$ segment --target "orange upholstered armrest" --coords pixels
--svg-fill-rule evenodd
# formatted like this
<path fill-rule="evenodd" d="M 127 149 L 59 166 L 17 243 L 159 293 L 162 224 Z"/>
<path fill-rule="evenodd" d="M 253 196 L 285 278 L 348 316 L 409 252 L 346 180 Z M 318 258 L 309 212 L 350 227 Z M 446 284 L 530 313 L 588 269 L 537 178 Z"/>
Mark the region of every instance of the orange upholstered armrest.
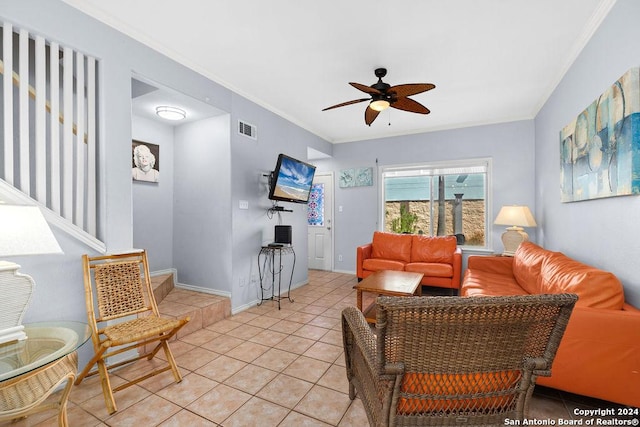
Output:
<path fill-rule="evenodd" d="M 452 282 L 455 286 L 456 289 L 459 289 L 461 281 L 462 263 L 462 249 L 458 247 L 455 251 L 453 255 L 453 263 L 452 261 L 453 271 Z"/>
<path fill-rule="evenodd" d="M 513 257 L 487 256 L 469 256 L 468 261 L 467 268 L 492 273 L 513 276 L 512 263 L 513 265 Z"/>
<path fill-rule="evenodd" d="M 363 268 L 362 266 L 365 259 L 371 258 L 372 250 L 372 243 L 368 243 L 368 244 L 357 247 L 357 258 L 356 262 L 357 266 L 357 278 L 364 278 L 363 273 Z"/>
<path fill-rule="evenodd" d="M 640 310 L 626 303 L 623 310 L 602 309 L 586 307 L 575 307 L 560 345 L 553 365 L 551 378 L 539 378 L 539 383 L 552 387 L 558 384 L 572 384 L 573 392 L 585 394 L 593 391 L 594 385 L 597 385 L 598 394 L 593 396 L 607 399 L 634 406 L 640 406 L 640 362 Z M 618 384 L 636 384 L 622 389 Z"/>

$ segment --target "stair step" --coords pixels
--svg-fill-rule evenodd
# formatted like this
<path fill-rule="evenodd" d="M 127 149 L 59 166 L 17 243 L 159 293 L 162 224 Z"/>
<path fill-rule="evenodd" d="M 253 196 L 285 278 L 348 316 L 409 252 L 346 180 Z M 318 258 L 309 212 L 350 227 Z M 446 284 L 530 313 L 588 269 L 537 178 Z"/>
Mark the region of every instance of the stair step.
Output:
<path fill-rule="evenodd" d="M 185 336 L 219 321 L 231 316 L 231 304 L 229 298 L 174 287 L 173 274 L 165 274 L 151 277 L 152 286 L 160 314 L 165 317 L 180 318 L 189 316 L 190 320 L 177 334 L 178 338 Z"/>

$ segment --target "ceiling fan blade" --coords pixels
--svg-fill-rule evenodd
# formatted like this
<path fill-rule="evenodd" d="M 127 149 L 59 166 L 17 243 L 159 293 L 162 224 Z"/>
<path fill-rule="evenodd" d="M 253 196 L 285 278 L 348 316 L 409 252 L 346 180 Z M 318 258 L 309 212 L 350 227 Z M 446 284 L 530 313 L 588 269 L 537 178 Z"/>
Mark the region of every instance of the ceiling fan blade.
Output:
<path fill-rule="evenodd" d="M 365 111 L 365 123 L 370 126 L 375 119 L 376 119 L 380 112 L 381 111 L 374 110 L 368 106 Z"/>
<path fill-rule="evenodd" d="M 355 88 L 369 94 L 376 95 L 382 95 L 382 92 L 372 87 L 357 83 L 352 82 L 348 83 Z"/>
<path fill-rule="evenodd" d="M 400 98 L 393 102 L 389 105 L 394 108 L 411 112 L 423 114 L 429 114 L 430 110 L 426 107 L 419 103 L 409 98 Z"/>
<path fill-rule="evenodd" d="M 393 86 L 388 89 L 387 93 L 394 92 L 398 98 L 405 97 L 421 93 L 435 88 L 435 84 L 425 83 L 417 83 L 413 84 L 405 84 Z"/>
<path fill-rule="evenodd" d="M 336 108 L 353 104 L 370 100 L 370 98 L 364 98 L 362 99 L 354 100 L 345 102 L 328 107 L 323 109 L 322 111 L 324 111 Z"/>

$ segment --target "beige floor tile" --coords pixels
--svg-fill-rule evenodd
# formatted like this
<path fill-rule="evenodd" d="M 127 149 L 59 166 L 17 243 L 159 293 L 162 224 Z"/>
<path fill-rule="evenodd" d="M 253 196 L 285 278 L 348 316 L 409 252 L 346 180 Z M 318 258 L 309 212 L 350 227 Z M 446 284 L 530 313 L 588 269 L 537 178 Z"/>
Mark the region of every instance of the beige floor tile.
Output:
<path fill-rule="evenodd" d="M 214 352 L 219 354 L 223 354 L 231 350 L 244 342 L 242 339 L 231 336 L 225 334 L 213 339 L 207 343 L 201 346 L 206 349 Z"/>
<path fill-rule="evenodd" d="M 151 395 L 151 393 L 138 385 L 135 385 L 114 393 L 114 396 L 117 408 L 120 411 L 125 409 L 133 405 Z M 86 411 L 103 421 L 111 416 L 108 413 L 103 395 L 101 394 L 88 399 L 79 405 Z"/>
<path fill-rule="evenodd" d="M 307 313 L 297 312 L 287 317 L 287 320 L 304 324 L 314 319 L 316 316 L 315 314 Z"/>
<path fill-rule="evenodd" d="M 218 382 L 223 382 L 228 378 L 247 365 L 247 363 L 223 355 L 217 358 L 195 371 L 198 374 Z"/>
<path fill-rule="evenodd" d="M 294 409 L 296 411 L 330 424 L 337 425 L 340 421 L 351 403 L 348 395 L 323 387 L 315 385 L 306 395 L 298 405 Z"/>
<path fill-rule="evenodd" d="M 294 335 L 306 338 L 313 340 L 318 340 L 327 333 L 329 329 L 317 326 L 306 324 L 299 329 L 294 332 Z"/>
<path fill-rule="evenodd" d="M 343 337 L 342 332 L 341 330 L 335 331 L 337 330 L 329 330 L 325 335 L 321 337 L 319 341 L 330 344 L 342 347 L 343 345 Z"/>
<path fill-rule="evenodd" d="M 219 384 L 219 383 L 210 379 L 194 373 L 183 376 L 183 381 L 180 383 L 175 383 L 157 392 L 157 394 L 165 399 L 178 405 L 184 407 L 196 400 L 203 395 L 211 390 Z"/>
<path fill-rule="evenodd" d="M 304 325 L 299 323 L 286 320 L 281 320 L 269 327 L 269 331 L 270 330 L 287 334 L 290 334 L 294 332 L 298 329 Z"/>
<path fill-rule="evenodd" d="M 254 319 L 253 319 L 246 323 L 248 325 L 254 326 L 262 328 L 268 328 L 275 323 L 276 323 L 280 320 L 278 318 L 262 315 L 259 316 Z"/>
<path fill-rule="evenodd" d="M 208 342 L 221 335 L 219 334 L 221 333 L 206 329 L 201 329 L 181 338 L 178 340 L 195 346 L 199 346 Z M 174 358 L 176 355 L 174 351 Z"/>
<path fill-rule="evenodd" d="M 342 352 L 342 347 L 334 346 L 334 345 L 321 342 L 315 342 L 303 355 L 309 357 L 321 360 L 326 362 L 333 363 Z"/>
<path fill-rule="evenodd" d="M 355 398 L 352 402 L 342 419 L 338 425 L 340 427 L 361 427 L 368 424 L 367 416 L 362 402 L 359 398 Z"/>
<path fill-rule="evenodd" d="M 343 393 L 348 394 L 348 381 L 346 375 L 346 369 L 342 367 L 335 364 L 332 364 L 322 377 L 318 380 L 317 384 Z"/>
<path fill-rule="evenodd" d="M 158 426 L 165 427 L 214 427 L 219 425 L 191 412 L 183 409 Z"/>
<path fill-rule="evenodd" d="M 261 427 L 274 427 L 278 426 L 288 413 L 287 409 L 275 404 L 256 397 L 253 397 L 223 422 L 224 427 L 242 427 L 259 425 Z"/>
<path fill-rule="evenodd" d="M 323 313 L 327 310 L 325 307 L 318 306 L 311 304 L 299 311 L 306 313 L 312 314 L 319 315 Z"/>
<path fill-rule="evenodd" d="M 264 314 L 264 316 L 271 317 L 282 320 L 294 314 L 298 310 L 294 310 L 290 309 L 293 307 L 289 307 L 284 309 L 279 310 L 276 308 L 277 309 L 271 311 Z"/>
<path fill-rule="evenodd" d="M 207 419 L 216 423 L 221 423 L 251 398 L 251 395 L 223 384 L 220 384 L 194 402 L 187 406 L 187 409 Z"/>
<path fill-rule="evenodd" d="M 155 425 L 169 418 L 181 410 L 181 407 L 170 402 L 156 395 L 151 395 L 126 409 L 119 411 L 107 420 L 107 424 L 116 426 L 129 427 L 148 426 Z"/>
<path fill-rule="evenodd" d="M 238 327 L 242 326 L 243 323 L 230 320 L 231 319 L 225 319 L 206 327 L 205 329 L 224 334 Z"/>
<path fill-rule="evenodd" d="M 227 335 L 241 339 L 246 340 L 260 333 L 264 329 L 246 324 L 239 328 L 234 329 L 228 332 Z"/>
<path fill-rule="evenodd" d="M 291 409 L 297 405 L 300 401 L 312 387 L 312 383 L 301 379 L 282 374 L 280 374 L 257 393 L 257 396 L 287 408 Z"/>
<path fill-rule="evenodd" d="M 330 425 L 316 419 L 307 416 L 298 412 L 292 411 L 287 416 L 278 427 L 330 427 Z M 363 427 L 362 423 L 359 427 Z"/>
<path fill-rule="evenodd" d="M 339 318 L 332 317 L 328 317 L 323 315 L 319 315 L 314 319 L 307 323 L 311 325 L 317 326 L 329 329 L 331 328 L 340 322 Z"/>
<path fill-rule="evenodd" d="M 267 351 L 269 347 L 264 345 L 253 342 L 245 341 L 245 342 L 231 350 L 226 353 L 226 356 L 241 360 L 248 363 L 252 361 Z"/>
<path fill-rule="evenodd" d="M 314 340 L 297 336 L 290 335 L 274 347 L 275 348 L 287 351 L 298 354 L 302 354 L 310 347 L 314 344 Z"/>
<path fill-rule="evenodd" d="M 236 322 L 242 323 L 246 323 L 260 316 L 256 315 L 258 314 L 247 312 L 248 311 L 244 311 L 242 312 L 237 314 L 230 317 L 229 319 Z"/>
<path fill-rule="evenodd" d="M 264 330 L 255 336 L 249 339 L 249 341 L 261 344 L 270 347 L 272 347 L 276 345 L 288 336 L 288 334 L 271 330 Z"/>
<path fill-rule="evenodd" d="M 253 365 L 247 365 L 225 381 L 224 384 L 254 395 L 274 378 L 278 375 L 276 372 L 268 369 Z"/>
<path fill-rule="evenodd" d="M 194 371 L 215 359 L 221 355 L 219 354 L 201 347 L 198 347 L 193 350 L 187 354 L 176 357 L 176 363 L 182 368 L 186 369 L 190 371 Z"/>
<path fill-rule="evenodd" d="M 315 383 L 317 381 L 322 377 L 329 367 L 330 363 L 303 356 L 301 356 L 290 364 L 282 373 L 301 379 Z"/>
<path fill-rule="evenodd" d="M 288 352 L 280 349 L 272 348 L 253 361 L 252 364 L 266 368 L 280 373 L 283 370 L 296 359 L 300 356 L 297 354 Z"/>

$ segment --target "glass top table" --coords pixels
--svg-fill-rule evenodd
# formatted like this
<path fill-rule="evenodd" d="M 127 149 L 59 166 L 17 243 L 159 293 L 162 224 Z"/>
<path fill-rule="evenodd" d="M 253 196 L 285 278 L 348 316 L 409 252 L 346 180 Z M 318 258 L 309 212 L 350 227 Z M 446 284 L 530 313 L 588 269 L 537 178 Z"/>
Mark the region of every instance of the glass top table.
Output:
<path fill-rule="evenodd" d="M 25 324 L 24 328 L 27 338 L 23 340 L 0 344 L 0 382 L 6 381 L 37 369 L 73 353 L 91 337 L 91 331 L 88 324 L 80 322 L 61 321 L 59 322 L 48 322 Z"/>

